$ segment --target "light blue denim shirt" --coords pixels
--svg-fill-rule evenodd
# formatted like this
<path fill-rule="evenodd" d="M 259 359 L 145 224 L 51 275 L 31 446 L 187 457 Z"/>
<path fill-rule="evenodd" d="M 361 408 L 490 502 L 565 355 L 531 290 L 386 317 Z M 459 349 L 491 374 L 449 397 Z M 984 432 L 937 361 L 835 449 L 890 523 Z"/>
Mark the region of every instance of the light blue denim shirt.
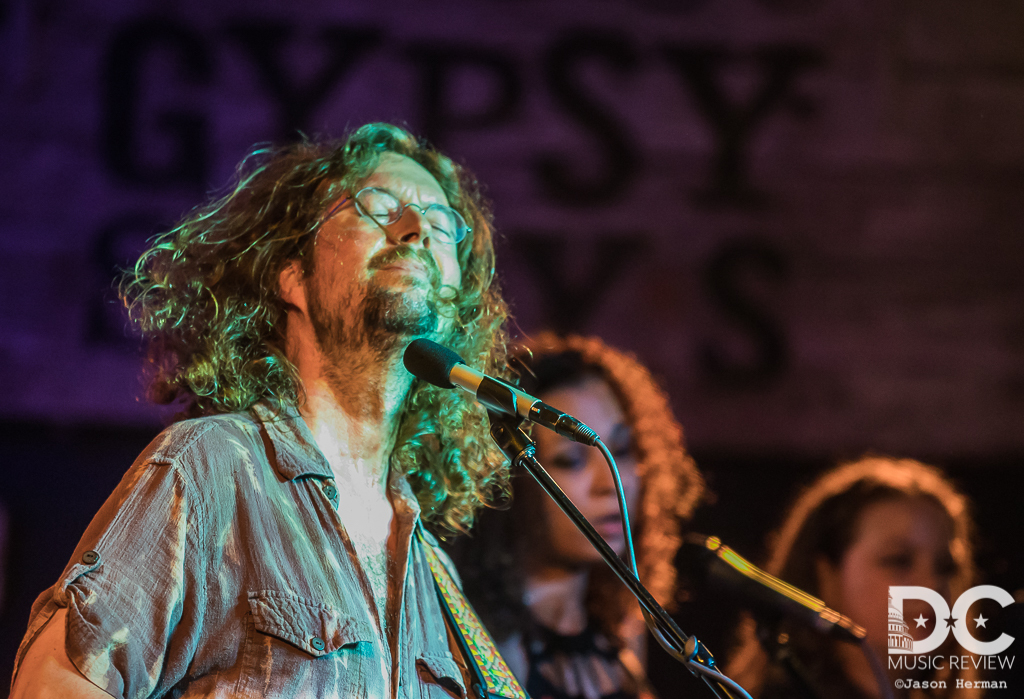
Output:
<path fill-rule="evenodd" d="M 60 581 L 37 598 L 15 665 L 15 676 L 26 651 L 58 608 L 67 608 L 66 652 L 83 676 L 115 697 L 410 697 L 465 697 L 468 675 L 464 661 L 446 627 L 427 561 L 414 535 L 420 509 L 404 477 L 389 480 L 398 536 L 398 565 L 391 570 L 404 578 L 400 600 L 389 605 L 399 618 L 388 620 L 389 635 L 381 632 L 372 591 L 337 511 L 338 498 L 333 474 L 303 420 L 291 408 L 276 414 L 263 405 L 248 414 L 220 415 L 177 423 L 160 434 L 134 463 L 87 529 Z M 426 533 L 427 544 L 436 548 L 436 541 Z"/>

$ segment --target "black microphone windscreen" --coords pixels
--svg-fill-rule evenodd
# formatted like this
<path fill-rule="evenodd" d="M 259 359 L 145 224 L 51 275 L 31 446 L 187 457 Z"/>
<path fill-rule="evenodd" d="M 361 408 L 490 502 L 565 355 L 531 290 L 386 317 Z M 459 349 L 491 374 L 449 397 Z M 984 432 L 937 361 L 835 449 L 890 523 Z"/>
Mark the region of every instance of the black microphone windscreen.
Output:
<path fill-rule="evenodd" d="M 465 363 L 459 355 L 449 349 L 427 339 L 416 339 L 408 346 L 403 357 L 403 362 L 406 369 L 416 377 L 441 388 L 456 388 L 449 379 L 451 371 L 456 364 Z"/>

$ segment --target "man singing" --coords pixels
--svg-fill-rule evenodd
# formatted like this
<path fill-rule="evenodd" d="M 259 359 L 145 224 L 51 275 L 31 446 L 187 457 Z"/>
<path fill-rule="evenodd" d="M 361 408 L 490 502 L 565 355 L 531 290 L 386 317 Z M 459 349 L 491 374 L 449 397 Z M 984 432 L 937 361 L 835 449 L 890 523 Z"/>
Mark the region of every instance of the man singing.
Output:
<path fill-rule="evenodd" d="M 16 662 L 12 697 L 424 697 L 467 696 L 468 663 L 444 614 L 429 561 L 437 562 L 436 544 L 419 520 L 458 531 L 508 475 L 502 456 L 491 444 L 484 412 L 456 391 L 444 391 L 414 380 L 402 366 L 402 353 L 411 340 L 423 336 L 451 346 L 473 366 L 492 373 L 504 366 L 506 307 L 494 281 L 491 216 L 468 172 L 397 127 L 372 123 L 339 142 L 309 142 L 258 151 L 243 162 L 231 192 L 192 212 L 179 226 L 156 239 L 121 284 L 122 298 L 149 345 L 152 399 L 181 405 L 189 418 L 166 429 L 136 461 L 90 525 L 59 581 L 37 599 Z"/>

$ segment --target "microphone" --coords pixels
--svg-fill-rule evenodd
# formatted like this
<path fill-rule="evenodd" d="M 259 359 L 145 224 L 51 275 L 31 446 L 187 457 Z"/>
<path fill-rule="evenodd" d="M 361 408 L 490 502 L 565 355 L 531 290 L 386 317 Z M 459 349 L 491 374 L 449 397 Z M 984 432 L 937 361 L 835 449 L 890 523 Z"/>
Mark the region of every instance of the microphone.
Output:
<path fill-rule="evenodd" d="M 474 395 L 477 400 L 490 410 L 500 413 L 521 418 L 548 428 L 574 441 L 595 447 L 600 437 L 589 427 L 575 418 L 550 406 L 503 381 L 488 376 L 468 366 L 460 356 L 453 351 L 427 339 L 416 339 L 408 346 L 403 357 L 403 362 L 407 370 L 418 378 L 440 388 L 459 388 Z"/>
<path fill-rule="evenodd" d="M 849 618 L 826 606 L 824 602 L 758 568 L 726 546 L 716 537 L 708 537 L 698 534 L 691 534 L 684 539 L 684 549 L 689 563 L 696 565 L 703 580 L 710 587 L 726 591 L 769 618 L 791 617 L 811 627 L 820 633 L 858 644 L 866 637 L 866 630 Z"/>

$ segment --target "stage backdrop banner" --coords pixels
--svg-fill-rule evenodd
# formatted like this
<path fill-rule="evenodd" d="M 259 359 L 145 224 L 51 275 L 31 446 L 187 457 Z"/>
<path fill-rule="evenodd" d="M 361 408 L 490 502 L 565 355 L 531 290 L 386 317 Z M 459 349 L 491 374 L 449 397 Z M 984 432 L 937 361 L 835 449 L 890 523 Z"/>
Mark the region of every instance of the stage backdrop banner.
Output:
<path fill-rule="evenodd" d="M 661 376 L 694 445 L 735 450 L 830 453 L 869 447 L 902 453 L 1001 453 L 1024 449 L 1024 235 L 1024 2 L 965 3 L 952 0 L 690 0 L 351 2 L 122 2 L 21 2 L 6 2 L 0 15 L 0 378 L 2 419 L 156 426 L 162 415 L 141 401 L 139 345 L 128 334 L 111 282 L 147 241 L 230 180 L 236 163 L 257 143 L 333 133 L 376 119 L 405 124 L 469 165 L 486 185 L 501 232 L 499 271 L 521 328 L 596 333 L 635 353 Z"/>

